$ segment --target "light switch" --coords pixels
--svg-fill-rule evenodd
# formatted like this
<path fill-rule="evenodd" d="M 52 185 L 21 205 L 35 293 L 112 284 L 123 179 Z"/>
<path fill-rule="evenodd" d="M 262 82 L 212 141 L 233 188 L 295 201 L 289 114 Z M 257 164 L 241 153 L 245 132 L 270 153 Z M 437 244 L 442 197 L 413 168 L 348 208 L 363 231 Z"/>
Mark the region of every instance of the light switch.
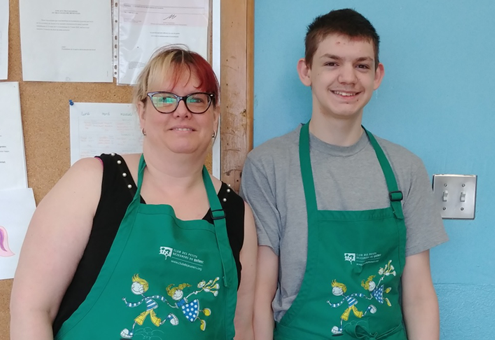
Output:
<path fill-rule="evenodd" d="M 443 193 L 442 200 L 443 202 L 447 202 L 448 200 L 448 190 L 445 190 Z"/>
<path fill-rule="evenodd" d="M 439 175 L 433 175 L 433 189 L 435 198 L 440 202 L 442 219 L 475 219 L 475 214 L 476 196 L 477 176 L 475 175 L 437 174 Z"/>

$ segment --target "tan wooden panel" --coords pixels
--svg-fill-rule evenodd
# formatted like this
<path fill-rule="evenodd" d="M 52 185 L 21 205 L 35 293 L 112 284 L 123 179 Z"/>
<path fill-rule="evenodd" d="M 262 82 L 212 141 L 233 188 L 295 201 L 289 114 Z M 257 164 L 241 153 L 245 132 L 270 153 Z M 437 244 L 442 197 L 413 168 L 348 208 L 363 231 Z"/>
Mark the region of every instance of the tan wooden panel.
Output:
<path fill-rule="evenodd" d="M 247 154 L 252 149 L 253 91 L 253 52 L 254 0 L 238 0 L 234 1 L 221 1 L 221 84 L 222 92 L 221 109 L 221 172 L 222 180 L 230 184 L 235 190 L 239 189 L 243 163 Z"/>

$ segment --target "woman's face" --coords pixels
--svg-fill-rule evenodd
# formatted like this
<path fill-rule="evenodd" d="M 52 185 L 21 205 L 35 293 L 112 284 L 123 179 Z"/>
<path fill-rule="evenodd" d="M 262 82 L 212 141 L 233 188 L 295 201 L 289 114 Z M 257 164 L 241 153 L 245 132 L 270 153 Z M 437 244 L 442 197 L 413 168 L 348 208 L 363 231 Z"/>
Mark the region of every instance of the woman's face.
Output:
<path fill-rule="evenodd" d="M 201 156 L 206 155 L 208 149 L 212 140 L 212 134 L 216 131 L 218 124 L 218 112 L 214 108 L 212 103 L 207 111 L 201 114 L 193 114 L 186 107 L 184 101 L 180 101 L 176 110 L 172 113 L 164 114 L 157 111 L 153 106 L 150 99 L 146 98 L 146 105 L 139 103 L 138 108 L 140 123 L 146 134 L 145 142 L 156 147 L 164 147 L 174 153 L 187 154 L 194 154 Z M 164 91 L 171 92 L 179 96 L 184 96 L 196 92 L 203 92 L 203 89 L 197 87 L 200 83 L 195 73 L 193 72 L 184 71 L 175 85 L 166 74 L 162 77 L 163 81 L 154 83 L 149 89 L 149 92 L 160 91 Z"/>

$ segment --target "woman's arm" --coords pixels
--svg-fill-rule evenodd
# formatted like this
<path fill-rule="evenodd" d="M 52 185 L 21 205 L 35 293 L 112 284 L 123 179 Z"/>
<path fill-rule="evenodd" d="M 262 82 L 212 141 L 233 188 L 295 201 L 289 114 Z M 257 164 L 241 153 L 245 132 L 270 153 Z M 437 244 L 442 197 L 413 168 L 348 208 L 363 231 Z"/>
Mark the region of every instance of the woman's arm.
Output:
<path fill-rule="evenodd" d="M 253 328 L 253 316 L 254 296 L 256 273 L 257 243 L 257 239 L 253 215 L 249 206 L 245 203 L 244 236 L 244 240 L 242 248 L 240 252 L 240 261 L 242 265 L 241 282 L 238 290 L 237 299 L 237 304 L 234 322 L 235 322 L 236 335 L 235 340 L 250 340 L 254 339 Z"/>
<path fill-rule="evenodd" d="M 409 340 L 439 340 L 439 308 L 437 298 L 431 278 L 429 256 L 429 250 L 414 255 L 406 257 L 406 262 L 402 279 L 403 303 L 403 312 Z"/>
<path fill-rule="evenodd" d="M 91 231 L 93 219 L 99 200 L 101 192 L 102 172 L 102 165 L 100 160 L 95 158 L 88 158 L 76 162 L 39 204 L 30 223 L 21 251 L 19 263 L 15 275 L 10 304 L 11 322 L 10 326 L 11 340 L 37 339 L 42 340 L 53 340 L 52 323 L 58 311 L 59 306 L 67 288 L 70 283 L 87 243 Z"/>
<path fill-rule="evenodd" d="M 255 299 L 254 323 L 255 339 L 258 340 L 272 340 L 275 325 L 272 306 L 272 302 L 276 293 L 278 282 L 278 274 L 279 266 L 278 257 L 269 246 L 260 246 L 258 249 L 258 258 Z"/>

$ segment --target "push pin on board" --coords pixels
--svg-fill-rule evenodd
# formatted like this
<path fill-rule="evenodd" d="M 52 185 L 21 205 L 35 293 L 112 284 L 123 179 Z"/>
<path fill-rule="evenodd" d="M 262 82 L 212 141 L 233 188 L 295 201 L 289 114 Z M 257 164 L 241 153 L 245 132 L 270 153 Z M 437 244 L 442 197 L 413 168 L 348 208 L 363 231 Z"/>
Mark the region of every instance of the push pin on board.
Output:
<path fill-rule="evenodd" d="M 70 107 L 71 106 L 75 105 L 73 104 L 75 103 L 71 100 L 69 100 Z"/>

